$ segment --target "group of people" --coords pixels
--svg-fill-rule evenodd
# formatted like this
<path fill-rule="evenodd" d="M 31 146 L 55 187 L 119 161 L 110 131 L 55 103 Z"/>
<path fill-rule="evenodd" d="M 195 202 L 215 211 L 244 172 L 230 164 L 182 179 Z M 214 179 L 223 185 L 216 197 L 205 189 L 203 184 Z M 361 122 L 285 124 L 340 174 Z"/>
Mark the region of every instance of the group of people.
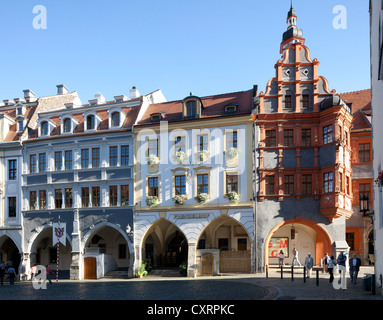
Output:
<path fill-rule="evenodd" d="M 342 268 L 344 271 L 346 267 L 347 256 L 344 252 L 340 252 L 340 253 L 336 260 L 333 255 L 329 256 L 327 252 L 323 260 L 324 268 L 324 272 L 329 272 L 330 276 L 329 282 L 332 283 L 334 279 L 334 269 L 337 265 L 343 267 L 338 271 L 342 272 Z M 349 264 L 350 276 L 353 283 L 356 284 L 356 282 L 361 264 L 361 259 L 357 257 L 357 255 L 353 253 L 353 257 L 349 259 Z M 310 279 L 314 265 L 314 260 L 309 252 L 306 258 L 304 264 L 306 268 L 306 277 Z M 295 266 L 296 262 L 300 268 L 302 265 L 299 260 L 298 256 L 298 252 L 294 246 L 293 253 L 292 266 Z M 279 261 L 279 267 L 284 266 L 285 255 L 282 249 L 278 255 Z"/>
<path fill-rule="evenodd" d="M 13 266 L 9 264 L 8 269 L 8 277 L 10 285 L 14 285 L 14 284 L 16 277 L 16 272 Z M 2 286 L 4 281 L 5 273 L 7 266 L 4 262 L 3 260 L 0 265 L 0 285 Z"/>

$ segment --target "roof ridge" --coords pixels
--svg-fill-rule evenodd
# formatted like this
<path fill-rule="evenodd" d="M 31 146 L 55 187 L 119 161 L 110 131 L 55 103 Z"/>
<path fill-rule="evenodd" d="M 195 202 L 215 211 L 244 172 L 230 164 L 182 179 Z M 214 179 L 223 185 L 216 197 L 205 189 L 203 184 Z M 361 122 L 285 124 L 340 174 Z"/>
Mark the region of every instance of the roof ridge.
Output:
<path fill-rule="evenodd" d="M 371 91 L 371 88 L 367 89 L 365 89 L 354 91 L 352 91 L 340 93 L 337 94 L 343 94 L 356 93 L 360 92 Z"/>

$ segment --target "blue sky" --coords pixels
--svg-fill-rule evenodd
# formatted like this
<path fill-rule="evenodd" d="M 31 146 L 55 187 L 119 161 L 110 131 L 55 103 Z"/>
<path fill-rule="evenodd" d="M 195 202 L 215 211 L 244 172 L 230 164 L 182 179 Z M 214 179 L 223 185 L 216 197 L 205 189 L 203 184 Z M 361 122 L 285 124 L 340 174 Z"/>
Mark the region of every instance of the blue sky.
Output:
<path fill-rule="evenodd" d="M 201 96 L 246 90 L 257 84 L 263 92 L 267 81 L 275 75 L 274 65 L 281 56 L 279 52 L 282 35 L 286 28 L 286 16 L 291 4 L 289 0 L 260 1 L 256 0 L 140 0 L 80 1 L 34 0 L 2 1 L 0 5 L 0 35 L 2 44 L 0 66 L 0 100 L 22 97 L 24 89 L 31 89 L 39 96 L 55 95 L 57 84 L 65 84 L 71 92 L 77 90 L 83 103 L 93 98 L 95 93 L 100 92 L 110 101 L 115 95 L 128 94 L 131 87 L 136 86 L 143 95 L 161 88 L 168 101 L 182 99 L 190 93 Z M 320 61 L 319 74 L 328 79 L 330 88 L 340 93 L 370 88 L 368 1 L 354 0 L 325 0 L 319 1 L 293 0 L 298 17 L 298 27 L 302 29 L 312 56 Z M 31 12 L 36 5 L 44 5 L 47 10 L 47 30 L 34 30 L 32 23 L 36 15 Z M 337 30 L 333 28 L 333 8 L 337 5 L 344 5 L 347 10 L 347 29 Z"/>

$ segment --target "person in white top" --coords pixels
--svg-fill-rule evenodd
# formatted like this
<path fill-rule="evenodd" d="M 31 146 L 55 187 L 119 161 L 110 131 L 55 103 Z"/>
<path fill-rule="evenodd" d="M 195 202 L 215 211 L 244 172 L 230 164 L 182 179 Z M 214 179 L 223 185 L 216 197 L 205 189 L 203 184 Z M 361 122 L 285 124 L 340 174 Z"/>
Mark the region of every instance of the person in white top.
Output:
<path fill-rule="evenodd" d="M 296 265 L 295 264 L 296 261 L 300 267 L 301 266 L 302 266 L 298 258 L 298 250 L 296 250 L 295 246 L 293 250 L 293 255 L 292 266 Z"/>

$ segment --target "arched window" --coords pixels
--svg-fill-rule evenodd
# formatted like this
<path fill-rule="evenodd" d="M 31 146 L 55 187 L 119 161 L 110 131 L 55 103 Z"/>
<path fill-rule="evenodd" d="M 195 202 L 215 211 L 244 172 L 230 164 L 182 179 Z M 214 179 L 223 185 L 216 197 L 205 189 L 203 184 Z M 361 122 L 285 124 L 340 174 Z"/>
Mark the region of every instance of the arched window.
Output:
<path fill-rule="evenodd" d="M 119 127 L 120 125 L 120 113 L 118 112 L 113 112 L 111 116 L 111 126 L 114 127 Z"/>
<path fill-rule="evenodd" d="M 40 134 L 44 136 L 48 135 L 48 123 L 49 122 L 45 121 L 41 123 L 41 130 Z"/>
<path fill-rule="evenodd" d="M 89 115 L 88 117 L 87 115 L 86 122 L 87 122 L 86 127 L 87 130 L 94 130 L 95 128 L 95 116 L 93 115 Z"/>
<path fill-rule="evenodd" d="M 71 131 L 71 119 L 68 118 L 64 120 L 63 125 L 63 132 L 66 133 L 70 133 Z"/>

